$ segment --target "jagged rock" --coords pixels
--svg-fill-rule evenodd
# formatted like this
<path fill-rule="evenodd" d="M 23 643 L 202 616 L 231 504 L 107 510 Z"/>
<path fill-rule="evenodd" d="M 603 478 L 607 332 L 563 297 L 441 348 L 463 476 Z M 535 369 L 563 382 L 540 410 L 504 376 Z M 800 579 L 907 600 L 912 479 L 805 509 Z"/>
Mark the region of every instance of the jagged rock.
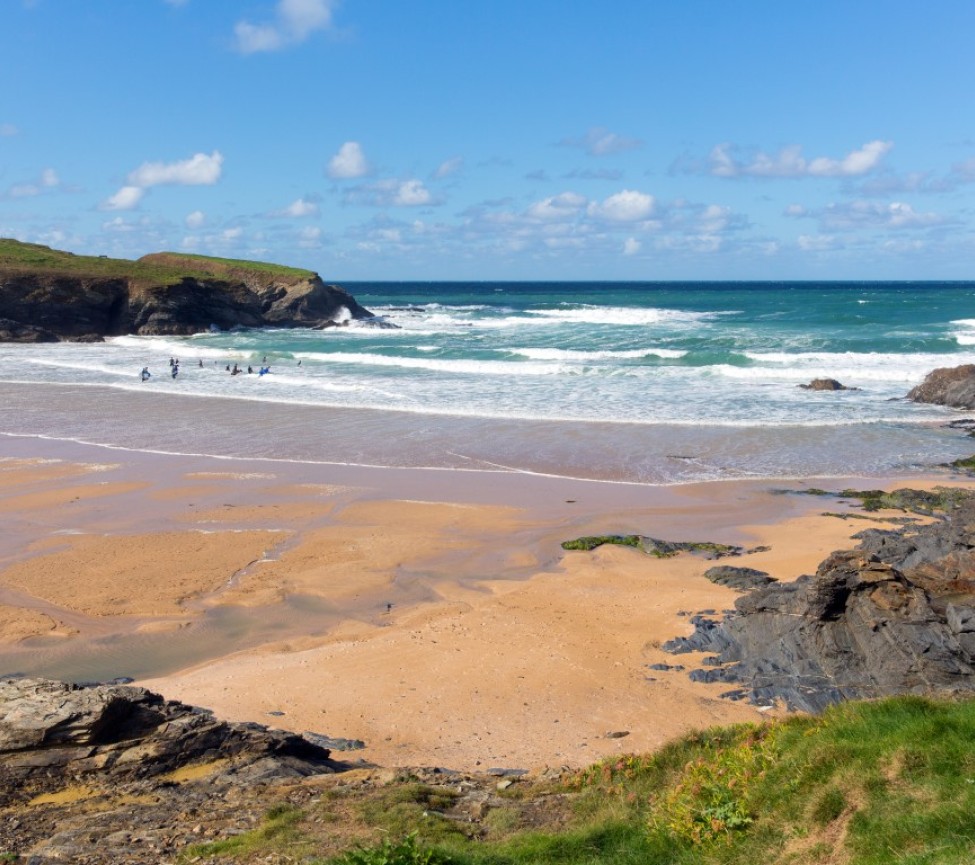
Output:
<path fill-rule="evenodd" d="M 859 388 L 850 388 L 831 378 L 820 378 L 812 380 L 809 384 L 800 384 L 799 387 L 803 389 L 818 391 L 828 391 L 855 390 Z"/>
<path fill-rule="evenodd" d="M 735 610 L 721 621 L 701 616 L 691 618 L 696 630 L 691 636 L 670 641 L 663 648 L 676 653 L 695 651 L 712 653 L 711 669 L 695 670 L 690 676 L 696 681 L 738 683 L 755 703 L 783 700 L 790 708 L 815 711 L 842 699 L 879 697 L 898 693 L 975 692 L 975 496 L 967 493 L 942 520 L 923 526 L 911 525 L 895 531 L 867 530 L 855 550 L 833 552 L 819 567 L 816 574 L 754 590 L 735 601 Z"/>
<path fill-rule="evenodd" d="M 0 342 L 40 343 L 47 342 L 55 342 L 59 339 L 51 332 L 39 327 L 4 318 L 0 322 Z"/>
<path fill-rule="evenodd" d="M 911 390 L 907 395 L 907 399 L 917 402 L 938 404 L 957 408 L 970 409 L 975 408 L 975 365 L 967 364 L 955 367 L 935 369 L 927 375 L 922 383 Z"/>
<path fill-rule="evenodd" d="M 334 770 L 329 750 L 297 735 L 252 724 L 232 724 L 215 719 L 211 713 L 169 700 L 142 688 L 119 685 L 80 686 L 33 678 L 0 679 L 0 805 L 63 786 L 66 778 L 93 778 L 118 784 L 161 776 L 193 763 L 226 760 L 210 783 L 231 782 L 237 774 L 253 774 L 258 763 L 262 779 L 306 776 Z"/>
<path fill-rule="evenodd" d="M 710 568 L 704 573 L 705 577 L 713 583 L 740 591 L 749 591 L 766 586 L 777 581 L 765 572 L 752 568 L 723 565 Z"/>

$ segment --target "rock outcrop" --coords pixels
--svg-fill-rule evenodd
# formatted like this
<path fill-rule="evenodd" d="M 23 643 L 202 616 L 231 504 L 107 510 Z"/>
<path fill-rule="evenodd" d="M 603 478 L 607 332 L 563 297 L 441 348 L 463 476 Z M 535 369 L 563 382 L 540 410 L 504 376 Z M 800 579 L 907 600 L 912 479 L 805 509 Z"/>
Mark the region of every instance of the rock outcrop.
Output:
<path fill-rule="evenodd" d="M 766 704 L 782 699 L 792 709 L 815 711 L 840 700 L 878 697 L 901 693 L 975 692 L 975 494 L 963 493 L 944 517 L 928 525 L 861 532 L 857 549 L 835 552 L 820 565 L 815 575 L 757 589 L 736 600 L 734 611 L 720 620 L 697 615 L 694 634 L 665 643 L 664 648 L 675 653 L 698 651 L 714 653 L 705 662 L 708 668 L 690 673 L 695 680 L 725 682 L 738 686 L 726 695 Z"/>
<path fill-rule="evenodd" d="M 330 752 L 304 737 L 254 724 L 233 724 L 218 720 L 209 712 L 167 700 L 142 688 L 117 685 L 74 686 L 42 679 L 17 678 L 0 680 L 0 851 L 31 852 L 30 862 L 151 862 L 200 838 L 193 828 L 202 822 L 227 832 L 255 826 L 269 803 L 255 791 L 346 768 L 330 759 Z"/>
<path fill-rule="evenodd" d="M 929 373 L 921 384 L 912 389 L 907 395 L 907 399 L 917 402 L 935 404 L 964 409 L 975 409 L 975 365 L 968 364 L 955 367 L 938 368 Z"/>
<path fill-rule="evenodd" d="M 147 256 L 134 262 L 79 256 L 5 240 L 0 242 L 0 340 L 30 342 L 57 339 L 90 339 L 123 334 L 191 334 L 215 327 L 223 330 L 258 327 L 324 327 L 355 320 L 379 320 L 339 286 L 325 284 L 316 273 L 278 266 L 163 253 Z"/>

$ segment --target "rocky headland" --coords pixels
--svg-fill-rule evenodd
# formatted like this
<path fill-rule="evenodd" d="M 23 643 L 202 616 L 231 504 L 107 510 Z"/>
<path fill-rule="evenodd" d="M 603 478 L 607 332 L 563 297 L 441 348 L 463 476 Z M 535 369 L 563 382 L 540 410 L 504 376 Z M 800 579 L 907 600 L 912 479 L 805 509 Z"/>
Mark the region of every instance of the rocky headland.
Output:
<path fill-rule="evenodd" d="M 694 616 L 695 632 L 663 646 L 673 653 L 707 652 L 712 654 L 690 676 L 697 681 L 727 683 L 735 687 L 724 696 L 766 705 L 782 700 L 789 708 L 816 712 L 842 700 L 874 698 L 896 694 L 971 693 L 975 690 L 975 493 L 949 489 L 934 494 L 905 490 L 886 494 L 886 508 L 896 501 L 931 520 L 927 523 L 910 522 L 897 529 L 868 528 L 854 536 L 861 542 L 853 549 L 834 552 L 811 574 L 790 582 L 765 583 L 764 575 L 752 573 L 758 587 L 744 594 L 723 617 Z M 875 502 L 877 490 L 858 496 L 866 503 Z"/>
<path fill-rule="evenodd" d="M 379 320 L 339 286 L 325 284 L 315 272 L 271 264 L 170 253 L 150 254 L 136 261 L 77 255 L 40 246 L 0 238 L 0 341 L 37 342 L 64 340 L 94 340 L 122 334 L 171 335 L 189 334 L 216 328 L 223 330 L 257 327 L 331 327 L 353 320 Z"/>

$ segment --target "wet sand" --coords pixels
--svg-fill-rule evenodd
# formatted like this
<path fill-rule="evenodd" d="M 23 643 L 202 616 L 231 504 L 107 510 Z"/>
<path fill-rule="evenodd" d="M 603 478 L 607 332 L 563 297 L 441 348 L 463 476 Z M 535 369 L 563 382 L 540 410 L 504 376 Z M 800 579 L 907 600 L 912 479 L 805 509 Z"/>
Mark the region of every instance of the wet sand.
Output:
<path fill-rule="evenodd" d="M 688 554 L 661 560 L 619 546 L 565 554 L 559 542 L 582 535 L 633 532 L 671 540 L 714 541 L 768 549 L 724 561 L 765 570 L 784 580 L 808 573 L 867 523 L 819 514 L 849 509 L 832 499 L 773 493 L 771 487 L 803 489 L 802 483 L 730 482 L 666 488 L 563 480 L 522 474 L 290 465 L 131 453 L 25 440 L 6 443 L 0 466 L 0 508 L 8 527 L 0 538 L 0 673 L 29 672 L 71 679 L 131 676 L 165 696 L 212 708 L 221 716 L 366 741 L 368 748 L 353 755 L 382 765 L 438 765 L 456 768 L 582 766 L 609 754 L 647 750 L 690 728 L 761 718 L 759 709 L 719 698 L 726 686 L 692 684 L 685 671 L 648 669 L 655 663 L 694 665 L 697 658 L 664 654 L 659 644 L 690 631 L 689 613 L 730 608 L 737 594 L 702 577 L 712 563 Z M 956 478 L 930 477 L 887 485 L 955 484 Z M 883 487 L 880 479 L 848 484 Z"/>

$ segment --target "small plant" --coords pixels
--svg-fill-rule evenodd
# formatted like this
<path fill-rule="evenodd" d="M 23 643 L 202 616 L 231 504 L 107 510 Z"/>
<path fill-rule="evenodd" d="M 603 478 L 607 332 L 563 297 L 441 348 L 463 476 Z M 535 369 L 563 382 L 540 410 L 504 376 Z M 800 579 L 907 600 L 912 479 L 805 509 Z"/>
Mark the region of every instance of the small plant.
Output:
<path fill-rule="evenodd" d="M 659 808 L 653 820 L 657 828 L 665 828 L 681 839 L 697 844 L 715 840 L 736 830 L 744 829 L 753 822 L 750 794 L 755 783 L 761 779 L 775 758 L 776 748 L 771 728 L 754 728 L 742 731 L 738 742 L 709 749 L 686 765 L 679 781 L 665 793 L 657 803 Z"/>
<path fill-rule="evenodd" d="M 416 833 L 411 833 L 395 842 L 385 839 L 378 845 L 371 847 L 359 847 L 345 853 L 333 861 L 337 865 L 449 865 L 451 860 L 432 849 L 420 847 L 417 841 Z"/>

